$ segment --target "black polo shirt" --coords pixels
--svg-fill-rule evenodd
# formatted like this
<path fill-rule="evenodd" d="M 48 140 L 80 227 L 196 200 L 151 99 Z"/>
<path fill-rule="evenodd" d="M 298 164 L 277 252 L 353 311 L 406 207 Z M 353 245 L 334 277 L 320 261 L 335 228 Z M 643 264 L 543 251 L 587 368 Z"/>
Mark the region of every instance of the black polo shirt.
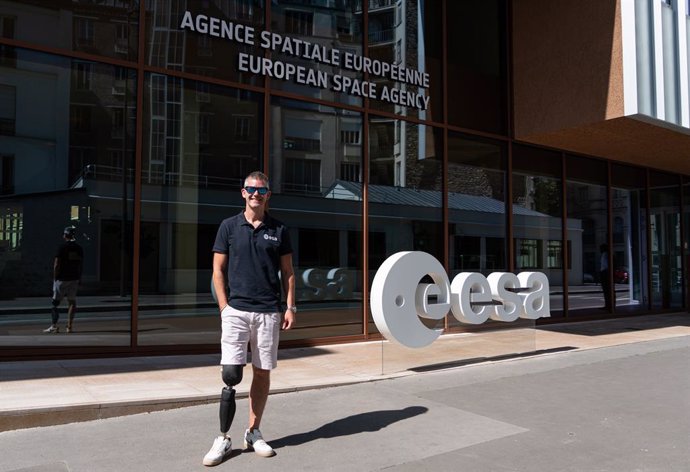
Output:
<path fill-rule="evenodd" d="M 67 281 L 80 280 L 82 275 L 83 255 L 83 250 L 79 244 L 73 241 L 68 241 L 59 246 L 56 256 L 54 257 L 58 259 L 57 272 L 55 275 L 56 280 Z"/>
<path fill-rule="evenodd" d="M 265 214 L 264 222 L 256 229 L 246 219 L 243 211 L 236 216 L 223 220 L 219 227 L 213 248 L 214 252 L 228 255 L 227 275 L 228 283 L 228 304 L 237 310 L 256 312 L 282 312 L 280 280 L 278 276 L 281 256 L 292 253 L 292 248 L 287 227 L 281 222 Z"/>

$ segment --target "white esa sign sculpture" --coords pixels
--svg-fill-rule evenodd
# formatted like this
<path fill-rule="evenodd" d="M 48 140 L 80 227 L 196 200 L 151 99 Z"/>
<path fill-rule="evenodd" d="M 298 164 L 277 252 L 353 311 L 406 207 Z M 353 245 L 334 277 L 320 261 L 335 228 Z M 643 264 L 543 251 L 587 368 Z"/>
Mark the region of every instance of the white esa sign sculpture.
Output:
<path fill-rule="evenodd" d="M 538 272 L 523 272 L 516 275 L 508 272 L 495 272 L 486 277 L 479 273 L 461 272 L 450 282 L 444 268 L 439 261 L 428 253 L 416 251 L 394 253 L 383 263 L 375 275 L 371 290 L 371 308 L 375 324 L 386 339 L 397 342 L 407 347 L 418 348 L 431 344 L 440 334 L 440 330 L 428 329 L 418 317 L 440 320 L 451 310 L 453 314 L 461 323 L 480 324 L 490 319 L 507 322 L 514 321 L 519 318 L 532 319 L 550 316 L 549 295 L 549 283 L 545 274 Z M 434 284 L 419 284 L 420 280 L 428 274 L 432 279 Z M 429 303 L 429 296 L 436 296 L 436 303 Z"/>

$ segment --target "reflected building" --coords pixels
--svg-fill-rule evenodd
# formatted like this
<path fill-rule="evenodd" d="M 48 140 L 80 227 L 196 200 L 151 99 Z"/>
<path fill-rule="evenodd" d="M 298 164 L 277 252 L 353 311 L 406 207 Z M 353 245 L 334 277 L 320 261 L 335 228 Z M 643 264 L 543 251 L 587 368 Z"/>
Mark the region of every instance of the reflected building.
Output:
<path fill-rule="evenodd" d="M 417 0 L 57 0 L 2 1 L 0 7 L 0 348 L 18 357 L 196 351 L 215 349 L 218 334 L 217 311 L 210 294 L 211 250 L 219 222 L 243 210 L 240 188 L 247 173 L 259 169 L 270 175 L 270 212 L 290 226 L 301 324 L 283 337 L 283 346 L 378 339 L 368 308 L 371 282 L 382 261 L 398 251 L 426 251 L 441 261 L 451 277 L 463 272 L 540 271 L 550 279 L 552 320 L 562 322 L 686 309 L 688 261 L 690 112 L 688 102 L 686 5 L 657 2 L 584 2 L 556 11 L 549 2 Z M 54 252 L 66 225 L 74 225 L 86 257 L 74 337 L 43 337 Z M 396 76 L 305 57 L 287 49 L 262 47 L 261 33 L 417 74 L 428 78 L 428 88 Z M 326 76 L 325 87 L 280 77 L 277 68 L 256 73 L 239 67 L 241 54 Z M 254 31 L 254 41 L 244 42 L 213 33 L 212 23 Z M 430 325 L 450 332 L 471 329 L 449 316 Z M 604 311 L 603 276 L 609 281 L 616 306 Z M 424 98 L 415 104 L 383 96 L 384 90 Z M 183 28 L 184 14 L 207 21 Z M 361 88 L 337 89 L 335 76 Z M 601 245 L 612 248 L 604 259 L 610 270 L 602 271 Z M 544 22 L 563 24 L 554 30 L 533 29 Z M 582 44 L 574 33 L 585 28 L 589 42 Z M 366 97 L 361 84 L 371 84 L 377 93 Z"/>

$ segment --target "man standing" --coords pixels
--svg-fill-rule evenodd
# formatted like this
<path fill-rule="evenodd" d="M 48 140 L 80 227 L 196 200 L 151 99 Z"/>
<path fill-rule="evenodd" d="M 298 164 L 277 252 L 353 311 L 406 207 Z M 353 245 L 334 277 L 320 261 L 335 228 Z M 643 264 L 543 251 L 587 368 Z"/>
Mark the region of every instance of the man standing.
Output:
<path fill-rule="evenodd" d="M 68 301 L 68 319 L 66 327 L 66 332 L 71 334 L 73 327 L 73 321 L 76 310 L 76 296 L 82 273 L 83 263 L 83 249 L 75 240 L 75 236 L 76 228 L 69 226 L 64 229 L 63 234 L 64 243 L 60 246 L 54 259 L 53 274 L 53 294 L 51 315 L 52 321 L 52 325 L 43 331 L 45 333 L 58 333 L 59 329 L 58 325 L 59 315 L 58 307 L 62 299 L 66 297 Z"/>
<path fill-rule="evenodd" d="M 203 460 L 203 465 L 212 466 L 221 463 L 232 449 L 228 433 L 236 411 L 234 386 L 240 384 L 247 359 L 247 344 L 251 343 L 253 376 L 249 396 L 249 421 L 244 436 L 244 448 L 251 448 L 260 456 L 269 457 L 275 454 L 272 448 L 265 442 L 259 429 L 270 387 L 270 372 L 277 364 L 279 329 L 291 329 L 296 321 L 295 284 L 292 262 L 292 249 L 286 225 L 268 215 L 267 204 L 271 194 L 268 179 L 263 173 L 256 171 L 247 176 L 241 193 L 245 201 L 245 209 L 237 215 L 224 220 L 219 227 L 213 250 L 213 282 L 221 317 L 222 380 L 227 385 L 222 390 L 220 406 L 220 434 Z M 281 280 L 288 308 L 283 312 L 281 300 Z"/>

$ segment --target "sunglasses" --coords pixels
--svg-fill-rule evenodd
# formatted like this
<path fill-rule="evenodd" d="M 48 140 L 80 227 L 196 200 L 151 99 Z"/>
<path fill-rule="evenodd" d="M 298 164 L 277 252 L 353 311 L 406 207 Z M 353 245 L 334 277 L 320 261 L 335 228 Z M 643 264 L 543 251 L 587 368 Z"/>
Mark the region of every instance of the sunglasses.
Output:
<path fill-rule="evenodd" d="M 243 188 L 250 194 L 257 192 L 261 195 L 266 195 L 269 191 L 268 187 L 267 187 L 246 186 Z"/>

